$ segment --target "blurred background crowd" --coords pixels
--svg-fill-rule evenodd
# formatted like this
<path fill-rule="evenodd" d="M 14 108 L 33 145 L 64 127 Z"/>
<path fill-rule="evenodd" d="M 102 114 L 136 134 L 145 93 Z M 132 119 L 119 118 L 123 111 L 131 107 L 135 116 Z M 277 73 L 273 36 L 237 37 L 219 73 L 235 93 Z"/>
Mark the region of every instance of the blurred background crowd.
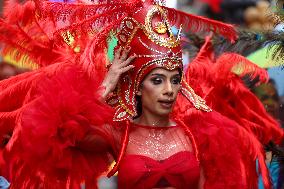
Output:
<path fill-rule="evenodd" d="M 284 0 L 273 1 L 259 0 L 168 0 L 166 5 L 187 12 L 234 24 L 239 27 L 254 32 L 254 33 L 268 31 L 272 32 L 276 31 L 284 31 L 284 24 L 282 24 L 278 17 L 273 16 L 273 11 L 277 8 L 284 9 Z M 248 87 L 251 87 L 252 92 L 256 94 L 262 102 L 267 111 L 284 126 L 284 69 L 277 64 L 266 59 L 265 46 L 259 46 L 248 50 L 243 49 L 242 55 L 246 56 L 255 63 L 268 70 L 269 75 L 271 79 L 268 83 L 252 87 L 248 83 Z M 280 152 L 271 143 L 271 146 L 267 146 L 267 162 L 271 172 L 272 178 L 274 184 L 274 188 L 284 188 L 281 178 L 283 178 L 281 167 L 279 164 L 283 163 Z M 9 57 L 0 57 L 0 80 L 2 80 L 24 72 L 29 71 L 29 68 L 19 66 L 18 64 L 9 60 Z M 190 62 L 198 50 L 200 44 L 192 43 L 191 36 L 190 34 L 185 34 L 190 44 L 185 44 L 184 62 L 186 63 Z M 101 189 L 116 189 L 116 176 L 111 179 L 101 179 L 99 184 Z M 3 0 L 0 0 L 0 10 L 2 10 L 3 4 Z"/>

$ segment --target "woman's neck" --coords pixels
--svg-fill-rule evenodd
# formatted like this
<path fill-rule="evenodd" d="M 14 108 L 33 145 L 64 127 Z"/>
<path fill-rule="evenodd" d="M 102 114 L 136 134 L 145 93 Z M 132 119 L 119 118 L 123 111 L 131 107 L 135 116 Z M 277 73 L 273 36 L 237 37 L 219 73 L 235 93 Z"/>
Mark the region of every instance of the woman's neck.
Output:
<path fill-rule="evenodd" d="M 134 120 L 134 123 L 142 125 L 157 126 L 173 126 L 174 124 L 175 123 L 171 121 L 169 117 L 170 116 L 157 116 L 149 114 L 145 114 L 141 113 L 143 114 L 138 118 Z"/>

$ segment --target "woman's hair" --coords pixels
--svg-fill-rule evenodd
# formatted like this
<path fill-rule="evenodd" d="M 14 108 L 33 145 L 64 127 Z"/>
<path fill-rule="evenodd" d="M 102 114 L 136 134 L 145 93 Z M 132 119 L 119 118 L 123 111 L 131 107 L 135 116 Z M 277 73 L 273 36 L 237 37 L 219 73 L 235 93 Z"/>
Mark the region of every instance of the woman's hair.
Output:
<path fill-rule="evenodd" d="M 141 96 L 137 95 L 135 96 L 136 100 L 136 106 L 137 116 L 134 117 L 134 119 L 135 119 L 141 116 L 142 112 L 142 103 Z"/>

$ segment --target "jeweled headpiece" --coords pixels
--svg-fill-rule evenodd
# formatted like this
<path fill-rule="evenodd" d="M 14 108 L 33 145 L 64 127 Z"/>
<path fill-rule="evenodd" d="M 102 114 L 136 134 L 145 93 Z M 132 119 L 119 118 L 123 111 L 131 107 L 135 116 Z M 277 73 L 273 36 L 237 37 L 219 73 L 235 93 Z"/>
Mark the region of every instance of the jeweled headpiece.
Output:
<path fill-rule="evenodd" d="M 120 30 L 117 35 L 118 42 L 118 46 L 123 47 L 123 48 L 128 46 L 132 47 L 129 55 L 136 53 L 137 57 L 132 63 L 136 67 L 122 76 L 118 85 L 114 96 L 107 101 L 117 108 L 114 118 L 115 121 L 120 121 L 137 116 L 136 105 L 136 95 L 142 80 L 147 74 L 155 68 L 164 68 L 168 70 L 173 70 L 178 68 L 183 71 L 181 43 L 181 33 L 182 25 L 178 26 L 178 31 L 175 35 L 173 31 L 174 26 L 171 25 L 168 19 L 168 11 L 154 1 L 147 1 L 141 9 L 131 16 L 127 17 L 122 21 Z M 182 81 L 182 86 L 181 93 L 191 101 L 196 108 L 206 111 L 211 111 L 211 109 L 206 105 L 204 100 L 194 93 L 193 89 L 184 81 Z"/>

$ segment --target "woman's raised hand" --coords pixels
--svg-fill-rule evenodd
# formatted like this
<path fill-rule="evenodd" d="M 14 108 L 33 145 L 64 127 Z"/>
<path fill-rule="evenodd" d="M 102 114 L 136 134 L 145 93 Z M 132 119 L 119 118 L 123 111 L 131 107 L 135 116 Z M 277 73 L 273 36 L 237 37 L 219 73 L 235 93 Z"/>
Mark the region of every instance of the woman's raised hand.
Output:
<path fill-rule="evenodd" d="M 107 74 L 104 80 L 102 85 L 105 89 L 104 93 L 102 94 L 102 98 L 105 99 L 107 95 L 113 91 L 116 87 L 120 77 L 122 74 L 135 67 L 132 65 L 128 65 L 130 64 L 132 60 L 136 58 L 136 56 L 135 54 L 129 57 L 128 56 L 129 50 L 130 52 L 130 47 L 124 49 L 123 50 L 121 46 L 115 53 L 114 58 Z"/>

